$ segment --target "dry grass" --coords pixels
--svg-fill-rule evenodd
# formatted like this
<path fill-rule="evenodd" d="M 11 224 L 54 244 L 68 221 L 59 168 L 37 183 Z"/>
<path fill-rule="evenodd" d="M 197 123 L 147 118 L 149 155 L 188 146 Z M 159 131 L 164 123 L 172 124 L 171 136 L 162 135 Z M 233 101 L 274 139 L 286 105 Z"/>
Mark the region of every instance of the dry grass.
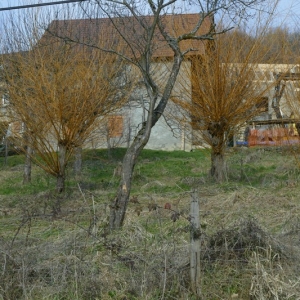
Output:
<path fill-rule="evenodd" d="M 186 167 L 191 169 L 191 173 L 184 172 L 181 176 L 177 168 L 174 177 L 168 166 L 164 165 L 165 175 L 150 174 L 163 164 L 159 159 L 140 161 L 139 172 L 135 174 L 134 194 L 137 200 L 130 202 L 124 229 L 110 234 L 107 229 L 110 198 L 114 190 L 111 174 L 106 181 L 112 182 L 101 189 L 73 188 L 59 198 L 48 189 L 28 195 L 14 194 L 2 195 L 0 201 L 0 299 L 152 299 L 196 299 L 189 289 L 189 214 L 190 190 L 192 186 L 197 187 L 200 201 L 201 230 L 202 299 L 258 299 L 300 299 L 299 269 L 300 265 L 299 234 L 300 230 L 299 175 L 294 162 L 294 155 L 274 149 L 270 151 L 248 150 L 228 154 L 229 181 L 221 185 L 214 184 L 203 174 L 194 173 L 195 161 L 188 158 L 189 154 L 182 158 Z M 171 210 L 164 209 L 165 203 L 171 203 Z M 17 171 L 6 171 L 8 177 Z M 202 161 L 205 169 L 210 161 Z M 153 168 L 146 174 L 146 166 Z M 0 175 L 0 186 L 5 178 Z M 240 176 L 242 167 L 245 176 Z M 87 176 L 83 181 L 90 183 Z M 157 182 L 163 183 L 163 188 Z"/>

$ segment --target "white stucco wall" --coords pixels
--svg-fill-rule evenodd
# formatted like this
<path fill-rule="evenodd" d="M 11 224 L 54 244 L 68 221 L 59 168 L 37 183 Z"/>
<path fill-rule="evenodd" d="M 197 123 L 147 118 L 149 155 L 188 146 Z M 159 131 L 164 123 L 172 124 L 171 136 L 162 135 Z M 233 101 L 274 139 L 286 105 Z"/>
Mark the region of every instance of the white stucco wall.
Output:
<path fill-rule="evenodd" d="M 163 115 L 152 129 L 151 135 L 145 149 L 164 150 L 170 151 L 173 150 L 180 150 L 191 151 L 191 146 L 190 131 L 187 126 L 181 123 L 181 115 L 178 109 L 170 99 L 169 101 Z M 142 123 L 147 118 L 148 97 L 145 89 L 140 89 L 134 91 L 133 99 L 128 107 L 124 111 L 124 116 L 126 115 L 127 122 L 130 121 L 130 135 L 132 139 L 140 128 Z M 183 62 L 177 81 L 174 87 L 172 95 L 178 97 L 188 97 L 187 101 L 190 101 L 191 88 L 190 77 L 188 73 L 190 69 L 190 62 Z M 173 64 L 168 62 L 166 63 L 154 63 L 152 67 L 152 71 L 155 72 L 155 77 L 162 93 L 172 65 Z"/>
<path fill-rule="evenodd" d="M 191 135 L 192 131 L 189 125 L 187 125 L 189 119 L 187 115 L 183 117 L 178 107 L 175 106 L 170 99 L 164 114 L 153 128 L 150 139 L 145 148 L 148 149 L 173 151 L 171 150 L 181 150 L 190 151 L 192 147 Z M 128 142 L 132 141 L 137 132 L 140 128 L 147 115 L 147 108 L 148 104 L 146 89 L 139 88 L 134 91 L 131 102 L 118 113 L 115 113 L 124 116 L 124 131 L 122 137 L 111 139 L 112 146 L 119 147 L 128 147 Z M 263 64 L 257 66 L 257 83 L 262 89 L 264 85 L 275 81 L 274 73 L 285 72 L 299 72 L 300 67 L 293 65 L 269 65 Z M 184 62 L 175 85 L 172 95 L 185 100 L 183 101 L 191 101 L 190 62 Z M 286 81 L 286 87 L 279 105 L 285 117 L 290 117 L 291 113 L 291 108 L 287 98 L 293 94 L 297 88 L 298 82 L 292 81 Z M 155 72 L 157 81 L 161 84 L 162 90 L 171 67 L 171 63 L 157 63 L 153 65 L 153 72 Z M 275 86 L 266 92 L 265 96 L 269 99 L 269 107 L 268 112 L 263 113 L 255 119 L 261 120 L 276 119 L 275 113 L 271 103 L 275 93 Z M 89 147 L 103 148 L 107 146 L 107 141 L 99 131 L 89 144 Z M 180 122 L 186 117 L 185 123 Z"/>

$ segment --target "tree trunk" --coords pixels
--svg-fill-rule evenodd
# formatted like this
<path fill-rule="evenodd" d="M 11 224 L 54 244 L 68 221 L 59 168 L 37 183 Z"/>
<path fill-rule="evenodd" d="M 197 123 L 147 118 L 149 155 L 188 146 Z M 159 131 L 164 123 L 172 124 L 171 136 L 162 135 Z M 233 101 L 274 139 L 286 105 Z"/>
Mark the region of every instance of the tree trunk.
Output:
<path fill-rule="evenodd" d="M 31 173 L 32 159 L 31 159 L 33 152 L 33 150 L 31 146 L 27 145 L 25 156 L 24 172 L 23 177 L 23 184 L 30 183 L 31 181 Z"/>
<path fill-rule="evenodd" d="M 8 155 L 9 149 L 9 142 L 7 138 L 5 138 L 5 154 L 4 165 L 7 166 Z"/>
<path fill-rule="evenodd" d="M 200 297 L 201 293 L 201 270 L 200 259 L 201 241 L 200 236 L 201 238 L 200 223 L 200 218 L 199 211 L 200 213 L 199 201 L 199 197 L 196 190 L 191 193 L 190 214 L 191 219 L 190 244 L 190 273 L 191 287 L 193 292 L 196 296 Z"/>
<path fill-rule="evenodd" d="M 57 179 L 56 190 L 58 193 L 62 193 L 64 191 L 65 187 L 65 178 L 66 160 L 67 146 L 62 143 L 60 143 L 59 146 L 59 153 L 58 151 L 59 159 L 59 174 L 57 174 Z"/>
<path fill-rule="evenodd" d="M 140 153 L 149 140 L 151 128 L 146 131 L 146 123 L 143 123 L 143 128 L 139 132 L 132 144 L 127 150 L 123 160 L 121 176 L 121 180 L 117 195 L 113 202 L 110 206 L 110 230 L 121 228 L 123 224 L 125 217 L 126 212 L 129 199 L 131 188 L 132 177 L 134 168 Z"/>
<path fill-rule="evenodd" d="M 59 174 L 57 177 L 56 189 L 57 193 L 62 193 L 64 191 L 65 185 L 65 177 L 63 175 Z"/>
<path fill-rule="evenodd" d="M 227 122 L 225 118 L 221 117 L 220 120 L 210 122 L 208 125 L 207 131 L 204 132 L 210 140 L 209 144 L 211 145 L 211 165 L 210 174 L 211 178 L 217 182 L 223 182 L 227 177 L 225 165 L 225 159 L 224 155 L 227 142 L 226 133 L 229 132 L 229 127 Z"/>
<path fill-rule="evenodd" d="M 161 97 L 156 107 L 155 106 L 159 96 L 158 88 L 146 71 L 144 71 L 144 81 L 149 98 L 148 114 L 145 122 L 142 123 L 142 127 L 135 137 L 131 145 L 127 150 L 123 160 L 121 178 L 121 180 L 117 195 L 110 207 L 110 230 L 121 228 L 124 221 L 130 194 L 133 171 L 138 158 L 141 152 L 147 143 L 150 137 L 152 127 L 155 125 L 163 113 L 167 104 L 175 83 L 183 58 L 178 46 L 176 53 L 170 75 Z"/>
<path fill-rule="evenodd" d="M 212 149 L 211 156 L 211 165 L 210 174 L 213 179 L 217 182 L 223 182 L 227 177 L 226 170 L 226 166 L 225 162 L 224 153 L 223 153 L 219 151 L 214 151 L 213 147 Z"/>
<path fill-rule="evenodd" d="M 24 142 L 26 148 L 25 155 L 24 171 L 23 178 L 23 184 L 30 183 L 31 181 L 31 175 L 32 159 L 33 151 L 31 139 L 30 134 L 25 123 L 23 123 L 24 127 L 24 132 L 23 136 Z"/>
<path fill-rule="evenodd" d="M 74 172 L 76 177 L 79 177 L 81 175 L 82 167 L 82 147 L 76 147 L 74 150 L 75 161 L 74 164 Z"/>
<path fill-rule="evenodd" d="M 110 141 L 110 139 L 111 138 L 107 137 L 107 154 L 109 159 L 113 158 L 112 157 L 112 147 Z"/>

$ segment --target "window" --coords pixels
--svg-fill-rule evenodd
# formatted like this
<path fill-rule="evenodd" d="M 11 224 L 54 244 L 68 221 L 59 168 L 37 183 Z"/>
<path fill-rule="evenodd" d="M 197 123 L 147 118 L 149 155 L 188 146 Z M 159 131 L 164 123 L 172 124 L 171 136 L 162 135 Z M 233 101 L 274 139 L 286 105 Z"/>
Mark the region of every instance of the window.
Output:
<path fill-rule="evenodd" d="M 117 115 L 113 116 L 109 116 L 108 119 L 108 134 L 109 138 L 114 138 L 121 137 L 123 134 L 123 116 Z"/>

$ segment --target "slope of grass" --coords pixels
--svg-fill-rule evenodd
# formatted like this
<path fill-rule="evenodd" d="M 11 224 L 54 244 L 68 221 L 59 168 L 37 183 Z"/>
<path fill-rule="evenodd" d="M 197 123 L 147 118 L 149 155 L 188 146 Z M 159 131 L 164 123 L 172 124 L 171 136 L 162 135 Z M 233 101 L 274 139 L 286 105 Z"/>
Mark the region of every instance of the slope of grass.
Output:
<path fill-rule="evenodd" d="M 0 283 L 0 299 L 196 299 L 189 287 L 189 246 L 190 230 L 189 215 L 190 191 L 196 187 L 199 194 L 202 249 L 201 253 L 203 299 L 277 299 L 299 299 L 298 269 L 300 260 L 298 236 L 300 232 L 299 173 L 294 154 L 286 149 L 267 148 L 230 150 L 227 154 L 228 180 L 221 184 L 213 183 L 208 177 L 210 158 L 208 149 L 188 153 L 180 151 L 169 152 L 144 150 L 135 169 L 132 193 L 137 199 L 137 203 L 130 202 L 123 230 L 111 233 L 108 229 L 109 205 L 115 194 L 120 180 L 113 172 L 122 160 L 124 149 L 113 149 L 110 154 L 105 150 L 84 151 L 83 170 L 81 178 L 74 178 L 71 165 L 69 167 L 66 193 L 59 195 L 54 194 L 54 180 L 39 169 L 34 167 L 31 185 L 22 186 L 22 156 L 11 156 L 0 173 Z M 171 204 L 171 210 L 163 208 L 166 203 Z"/>

